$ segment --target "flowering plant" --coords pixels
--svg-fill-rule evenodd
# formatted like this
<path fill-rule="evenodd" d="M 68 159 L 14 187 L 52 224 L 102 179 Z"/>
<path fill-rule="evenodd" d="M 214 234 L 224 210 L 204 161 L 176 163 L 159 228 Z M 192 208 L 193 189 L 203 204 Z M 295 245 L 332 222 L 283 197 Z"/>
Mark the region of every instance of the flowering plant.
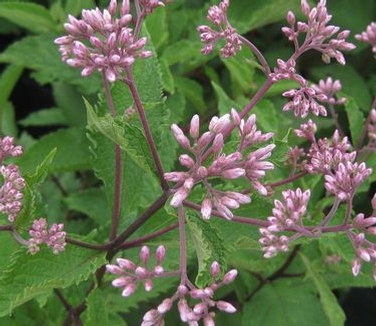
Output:
<path fill-rule="evenodd" d="M 373 286 L 376 279 L 376 197 L 373 192 L 376 130 L 376 104 L 370 53 L 376 49 L 376 29 L 367 9 L 359 14 L 369 17 L 368 26 L 361 20 L 352 26 L 354 32 L 332 24 L 325 0 L 312 5 L 307 0 L 250 4 L 235 0 L 201 5 L 190 2 L 146 0 L 103 1 L 94 9 L 84 9 L 93 4 L 90 0 L 58 2 L 48 8 L 32 3 L 0 2 L 0 16 L 34 33 L 10 45 L 0 55 L 0 61 L 9 64 L 2 73 L 0 83 L 4 88 L 0 145 L 1 201 L 0 241 L 2 245 L 0 288 L 0 322 L 26 325 L 30 319 L 41 325 L 47 318 L 51 324 L 74 325 L 175 325 L 181 322 L 190 325 L 225 325 L 231 321 L 241 325 L 344 324 L 346 317 L 341 290 L 356 286 Z M 33 70 L 32 78 L 41 85 L 48 84 L 54 105 L 14 120 L 10 94 L 25 67 Z M 39 138 L 31 131 L 33 126 L 54 128 Z M 287 25 L 276 29 L 285 8 Z M 192 21 L 198 26 L 189 31 Z M 364 57 L 369 60 L 364 71 Z"/>

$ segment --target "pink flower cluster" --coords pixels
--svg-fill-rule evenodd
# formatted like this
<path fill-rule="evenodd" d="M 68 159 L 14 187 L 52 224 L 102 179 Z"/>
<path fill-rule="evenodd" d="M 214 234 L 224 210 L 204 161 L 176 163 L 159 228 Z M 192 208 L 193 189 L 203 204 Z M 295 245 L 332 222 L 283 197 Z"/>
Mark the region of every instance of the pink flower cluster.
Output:
<path fill-rule="evenodd" d="M 155 250 L 155 257 L 156 265 L 150 270 L 148 266 L 150 259 L 150 251 L 147 246 L 143 246 L 140 251 L 139 256 L 142 264 L 139 266 L 129 259 L 117 258 L 117 265 L 111 264 L 106 265 L 107 271 L 118 276 L 117 278 L 112 281 L 112 286 L 123 288 L 122 296 L 127 297 L 133 294 L 136 291 L 138 282 L 144 282 L 144 287 L 145 291 L 151 291 L 153 287 L 152 278 L 162 276 L 164 272 L 162 265 L 161 265 L 165 257 L 165 247 L 161 245 Z"/>
<path fill-rule="evenodd" d="M 347 100 L 343 97 L 338 99 L 334 96 L 341 90 L 341 84 L 339 80 L 333 81 L 331 77 L 329 77 L 325 80 L 320 80 L 318 85 L 313 84 L 309 85 L 307 80 L 297 73 L 295 67 L 295 60 L 291 59 L 286 62 L 278 58 L 277 62 L 277 66 L 269 76 L 273 82 L 275 82 L 286 79 L 295 81 L 300 85 L 300 89 L 292 89 L 283 93 L 283 96 L 292 99 L 283 106 L 283 111 L 288 111 L 293 110 L 295 116 L 306 117 L 310 111 L 317 116 L 319 115 L 326 116 L 327 112 L 325 108 L 321 103 L 328 103 L 332 105 L 341 105 Z"/>
<path fill-rule="evenodd" d="M 213 283 L 205 288 L 201 289 L 194 288 L 190 289 L 186 285 L 182 284 L 178 286 L 177 290 L 173 296 L 164 300 L 156 309 L 149 310 L 144 316 L 142 326 L 161 326 L 165 325 L 164 320 L 164 316 L 172 307 L 174 302 L 178 301 L 177 305 L 181 321 L 191 326 L 198 326 L 198 322 L 202 319 L 204 326 L 215 326 L 214 318 L 215 316 L 214 308 L 227 313 L 236 313 L 236 308 L 228 302 L 220 300 L 218 301 L 213 300 L 214 292 L 219 288 L 234 281 L 237 275 L 237 270 L 232 270 L 225 274 L 221 282 L 217 282 L 214 280 L 218 278 L 219 272 L 219 265 L 217 262 L 213 262 L 211 269 L 211 274 L 213 278 Z M 197 300 L 200 301 L 191 307 L 189 301 Z"/>
<path fill-rule="evenodd" d="M 372 50 L 375 54 L 376 52 L 376 22 L 372 22 L 372 23 L 368 25 L 365 31 L 364 31 L 360 34 L 355 35 L 355 38 L 358 40 L 369 43 L 372 47 Z"/>
<path fill-rule="evenodd" d="M 136 58 L 147 58 L 151 56 L 152 52 L 144 49 L 147 42 L 147 37 L 138 38 L 134 36 L 131 26 L 133 18 L 131 12 L 131 8 L 129 0 L 123 0 L 119 10 L 117 0 L 111 0 L 107 9 L 101 11 L 97 8 L 94 10 L 82 10 L 82 19 L 77 19 L 70 15 L 69 22 L 64 25 L 68 35 L 57 38 L 54 42 L 59 45 L 59 50 L 62 56 L 62 60 L 72 67 L 80 68 L 82 76 L 89 76 L 96 70 L 104 73 L 108 81 L 113 82 L 122 77 L 122 74 L 125 68 L 130 66 L 135 62 Z M 145 0 L 140 2 L 146 13 L 150 13 L 157 6 L 163 5 L 161 1 Z"/>
<path fill-rule="evenodd" d="M 28 242 L 29 251 L 32 255 L 40 251 L 40 245 L 44 243 L 51 248 L 54 254 L 57 254 L 65 250 L 66 241 L 65 243 L 66 232 L 63 231 L 64 225 L 54 223 L 48 230 L 48 225 L 45 218 L 41 218 L 34 221 L 29 231 L 30 238 Z"/>
<path fill-rule="evenodd" d="M 245 204 L 251 201 L 250 197 L 239 192 L 231 191 L 220 191 L 211 186 L 210 179 L 237 179 L 243 177 L 249 181 L 256 191 L 263 195 L 267 195 L 267 189 L 260 181 L 265 175 L 265 171 L 273 169 L 273 164 L 267 161 L 275 145 L 271 144 L 249 152 L 245 157 L 242 153 L 258 143 L 267 141 L 272 137 L 272 133 L 263 134 L 257 130 L 255 115 L 251 115 L 246 121 L 240 118 L 236 110 L 232 109 L 231 114 L 226 114 L 221 117 L 214 117 L 210 120 L 208 131 L 200 135 L 199 131 L 200 127 L 199 115 L 195 115 L 191 120 L 189 132 L 192 143 L 180 128 L 174 123 L 171 128 L 174 136 L 180 145 L 192 155 L 182 154 L 179 158 L 180 164 L 189 169 L 185 172 L 169 172 L 164 175 L 166 181 L 171 181 L 176 183 L 170 205 L 177 208 L 188 196 L 196 184 L 202 183 L 206 190 L 206 195 L 201 206 L 201 214 L 204 219 L 210 218 L 213 207 L 217 210 L 220 215 L 228 219 L 233 217 L 232 209 L 238 208 L 241 204 Z M 240 137 L 239 145 L 235 151 L 227 155 L 223 153 L 225 133 L 235 127 L 238 129 Z M 205 167 L 205 160 L 212 153 L 212 160 Z"/>
<path fill-rule="evenodd" d="M 270 224 L 267 228 L 260 228 L 260 232 L 262 236 L 259 241 L 262 246 L 262 250 L 264 251 L 264 257 L 269 258 L 275 256 L 280 251 L 285 252 L 289 250 L 289 243 L 291 240 L 285 235 L 278 235 L 276 234 L 285 231 L 299 231 L 303 226 L 303 217 L 305 216 L 310 196 L 310 190 L 302 191 L 299 187 L 295 191 L 291 190 L 282 191 L 283 201 L 277 200 L 274 201 L 273 216 L 267 217 Z"/>
<path fill-rule="evenodd" d="M 224 0 L 217 6 L 211 6 L 208 12 L 207 19 L 213 23 L 216 27 L 217 31 L 208 26 L 204 25 L 199 26 L 197 29 L 200 34 L 201 41 L 204 45 L 201 52 L 206 55 L 212 52 L 216 43 L 221 39 L 224 39 L 226 43 L 220 50 L 222 57 L 227 58 L 233 56 L 241 50 L 242 41 L 234 28 L 230 24 L 227 18 L 227 10 L 229 6 L 229 0 Z"/>
<path fill-rule="evenodd" d="M 4 159 L 8 157 L 14 157 L 19 156 L 23 153 L 22 146 L 15 146 L 13 137 L 6 136 L 0 140 L 0 173 L 2 177 L 2 184 L 0 188 L 0 212 L 4 213 L 12 224 L 14 222 L 22 207 L 23 190 L 25 186 L 25 182 L 20 173 L 18 166 L 14 165 L 15 164 L 4 165 Z"/>
<path fill-rule="evenodd" d="M 14 138 L 9 136 L 5 136 L 4 138 L 0 138 L 0 164 L 3 164 L 4 159 L 7 157 L 16 157 L 22 155 L 23 151 L 22 147 L 20 146 L 15 146 L 14 143 Z"/>
<path fill-rule="evenodd" d="M 283 32 L 294 44 L 296 49 L 301 53 L 310 49 L 316 50 L 322 53 L 322 59 L 325 63 L 329 63 L 331 58 L 335 58 L 340 64 L 345 64 L 345 60 L 341 51 L 347 51 L 355 49 L 355 45 L 346 41 L 346 39 L 349 35 L 350 31 L 346 30 L 339 33 L 335 39 L 334 35 L 338 33 L 340 29 L 338 26 L 332 25 L 327 25 L 333 16 L 328 14 L 326 6 L 326 0 L 320 0 L 316 7 L 311 8 L 309 5 L 307 0 L 301 0 L 301 8 L 302 12 L 307 18 L 307 22 L 296 21 L 295 14 L 291 11 L 288 12 L 286 19 L 290 26 L 281 28 Z M 299 46 L 298 37 L 303 33 L 306 35 L 302 45 Z"/>
<path fill-rule="evenodd" d="M 305 165 L 306 171 L 312 174 L 323 173 L 326 181 L 325 185 L 326 189 L 340 200 L 344 201 L 352 198 L 358 188 L 369 176 L 372 172 L 372 168 L 367 168 L 365 162 L 356 162 L 357 151 L 348 152 L 351 147 L 346 136 L 342 140 L 337 130 L 334 133 L 331 142 L 326 138 L 315 140 L 314 133 L 317 129 L 316 125 L 311 120 L 306 124 L 302 124 L 300 129 L 295 130 L 296 135 L 305 138 L 311 142 L 311 146 L 307 154 L 308 160 Z"/>

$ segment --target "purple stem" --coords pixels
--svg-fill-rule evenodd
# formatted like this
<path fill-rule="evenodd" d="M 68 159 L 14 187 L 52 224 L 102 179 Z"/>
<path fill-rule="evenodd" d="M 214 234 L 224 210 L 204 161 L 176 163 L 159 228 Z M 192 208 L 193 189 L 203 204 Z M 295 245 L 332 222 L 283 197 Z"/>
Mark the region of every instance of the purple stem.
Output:
<path fill-rule="evenodd" d="M 179 270 L 181 274 L 181 279 L 180 284 L 185 285 L 189 280 L 187 274 L 187 261 L 186 244 L 186 240 L 185 219 L 185 214 L 184 209 L 182 205 L 179 205 L 178 210 L 179 229 L 180 251 L 180 261 Z"/>
<path fill-rule="evenodd" d="M 238 35 L 241 40 L 245 43 L 256 56 L 261 64 L 265 73 L 267 77 L 271 72 L 270 68 L 265 58 L 256 46 L 246 38 L 240 35 Z"/>
<path fill-rule="evenodd" d="M 121 153 L 120 146 L 117 144 L 114 145 L 115 151 L 115 171 L 114 182 L 115 180 L 114 189 L 114 202 L 112 218 L 112 222 L 111 231 L 109 239 L 112 240 L 116 238 L 117 230 L 119 222 L 120 210 L 121 205 L 120 200 L 122 183 L 121 172 Z M 115 118 L 117 114 L 115 108 L 110 90 L 109 84 L 104 72 L 102 74 L 102 79 L 105 92 L 106 98 L 111 115 Z"/>
<path fill-rule="evenodd" d="M 178 223 L 175 223 L 171 225 L 155 232 L 149 234 L 145 236 L 132 240 L 129 241 L 120 246 L 119 249 L 126 249 L 138 246 L 149 241 L 154 238 L 164 234 L 178 227 Z"/>
<path fill-rule="evenodd" d="M 146 138 L 150 148 L 152 156 L 156 165 L 162 189 L 165 191 L 169 190 L 168 184 L 164 178 L 164 171 L 152 135 L 146 116 L 135 82 L 133 76 L 130 66 L 126 70 L 127 79 L 129 80 L 128 86 L 133 98 L 145 133 Z"/>
<path fill-rule="evenodd" d="M 261 99 L 274 83 L 270 78 L 267 78 L 264 84 L 263 85 L 257 92 L 250 101 L 239 114 L 240 118 L 244 118 L 244 116 L 252 110 L 257 103 Z M 230 126 L 222 133 L 223 135 L 223 139 L 226 139 L 231 133 L 236 126 Z M 202 161 L 204 161 L 211 155 L 212 151 L 210 148 L 208 151 L 206 151 L 202 158 Z"/>

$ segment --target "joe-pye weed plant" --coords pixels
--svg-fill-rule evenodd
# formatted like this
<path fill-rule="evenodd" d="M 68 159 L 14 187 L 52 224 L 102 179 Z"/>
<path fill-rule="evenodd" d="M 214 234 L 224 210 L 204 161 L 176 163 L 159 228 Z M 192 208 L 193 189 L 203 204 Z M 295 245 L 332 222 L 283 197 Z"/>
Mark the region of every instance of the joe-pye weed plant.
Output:
<path fill-rule="evenodd" d="M 140 0 L 111 0 L 105 9 L 85 9 L 76 17 L 70 14 L 64 26 L 65 35 L 54 38 L 62 59 L 68 66 L 62 76 L 42 70 L 36 77 L 39 82 L 63 81 L 82 91 L 87 117 L 84 128 L 54 109 L 55 118 L 68 126 L 34 141 L 24 134 L 19 140 L 5 134 L 0 141 L 1 203 L 2 220 L 0 238 L 4 252 L 1 258 L 0 310 L 4 323 L 19 325 L 134 325 L 151 326 L 187 324 L 192 325 L 344 325 L 345 317 L 333 289 L 340 298 L 342 289 L 352 286 L 373 286 L 376 275 L 376 198 L 373 193 L 376 129 L 376 99 L 367 107 L 361 107 L 367 100 L 358 100 L 342 90 L 341 81 L 325 73 L 314 82 L 307 78 L 304 63 L 308 54 L 321 57 L 323 65 L 337 63 L 336 70 L 346 65 L 345 55 L 356 48 L 355 41 L 349 41 L 350 31 L 332 24 L 325 0 L 312 4 L 304 0 L 286 15 L 287 25 L 281 28 L 290 45 L 290 53 L 272 60 L 261 52 L 243 24 L 241 33 L 229 16 L 231 5 L 229 0 L 207 7 L 207 25 L 196 26 L 202 53 L 185 41 L 168 46 L 168 22 L 176 28 L 178 19 L 183 19 L 184 6 L 170 1 Z M 202 107 L 202 89 L 186 76 L 201 67 L 205 79 L 211 79 L 211 89 L 217 97 L 217 106 Z M 376 54 L 376 24 L 372 23 L 354 39 L 370 44 Z M 68 87 L 55 83 L 57 103 L 69 102 Z M 28 43 L 21 41 L 6 50 L 0 57 L 3 62 L 15 60 L 11 53 Z M 16 14 L 26 10 L 18 3 L 0 3 L 0 7 Z M 23 121 L 27 125 L 53 116 L 46 110 Z M 170 7 L 182 9 L 177 17 L 168 18 Z M 229 81 L 232 87 L 233 99 L 221 87 Z M 223 63 L 229 71 L 222 76 L 214 69 Z M 42 9 L 30 4 L 29 10 L 42 18 Z M 268 10 L 278 10 L 282 6 L 275 1 Z M 50 9 L 56 17 L 61 4 Z M 192 28 L 191 24 L 181 24 L 180 28 Z M 103 89 L 94 97 L 97 85 Z M 179 64 L 180 57 L 190 59 Z"/>

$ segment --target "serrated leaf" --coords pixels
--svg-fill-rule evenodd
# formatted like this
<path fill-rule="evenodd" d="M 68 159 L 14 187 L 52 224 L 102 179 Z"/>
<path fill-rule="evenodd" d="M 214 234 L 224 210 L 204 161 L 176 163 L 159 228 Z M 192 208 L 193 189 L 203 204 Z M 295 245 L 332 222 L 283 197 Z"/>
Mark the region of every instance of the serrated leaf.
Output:
<path fill-rule="evenodd" d="M 38 33 L 43 32 L 47 32 L 56 29 L 56 23 L 48 10 L 44 7 L 38 4 L 33 3 L 17 2 L 7 2 L 5 3 L 0 3 L 0 16 L 9 20 L 18 25 L 27 29 L 32 32 Z"/>
<path fill-rule="evenodd" d="M 198 287 L 203 287 L 210 283 L 212 279 L 210 272 L 210 268 L 213 262 L 217 261 L 221 268 L 221 274 L 227 271 L 227 267 L 226 250 L 223 239 L 220 238 L 219 234 L 215 228 L 211 226 L 210 221 L 203 221 L 201 217 L 196 212 L 187 210 L 186 213 L 186 219 L 190 229 L 198 260 L 198 273 L 195 282 Z"/>
<path fill-rule="evenodd" d="M 84 325 L 89 326 L 95 326 L 100 325 L 105 326 L 110 325 L 109 312 L 110 314 L 109 306 L 106 302 L 106 297 L 101 289 L 96 288 L 87 296 L 86 303 L 87 309 L 83 316 Z"/>
<path fill-rule="evenodd" d="M 306 285 L 299 281 L 293 282 L 286 280 L 269 283 L 266 283 L 243 308 L 243 313 L 242 326 L 264 326 L 268 325 L 289 326 L 314 325 L 327 325 L 327 321 L 321 307 L 317 297 L 308 284 Z M 344 324 L 336 324 L 338 326 Z"/>
<path fill-rule="evenodd" d="M 308 257 L 300 252 L 299 255 L 307 269 L 307 275 L 312 278 L 315 284 L 317 289 L 320 296 L 320 301 L 323 309 L 329 321 L 331 326 L 344 325 L 346 317 L 343 311 L 340 306 L 336 297 L 331 290 L 328 285 L 320 274 L 316 272 Z"/>
<path fill-rule="evenodd" d="M 88 129 L 94 133 L 100 133 L 115 144 L 118 144 L 123 151 L 127 153 L 132 160 L 143 170 L 148 173 L 152 172 L 157 173 L 146 139 L 141 130 L 125 121 L 120 122 L 119 119 L 114 118 L 108 114 L 103 117 L 98 117 L 91 105 L 86 101 L 85 101 L 88 117 Z"/>
<path fill-rule="evenodd" d="M 55 255 L 48 249 L 44 248 L 35 255 L 28 254 L 26 250 L 20 250 L 14 255 L 12 263 L 7 269 L 2 271 L 0 275 L 0 317 L 9 314 L 16 307 L 40 295 L 49 293 L 55 288 L 65 288 L 74 284 L 77 284 L 89 278 L 95 271 L 98 268 L 106 262 L 105 257 L 105 253 L 89 250 L 75 246 L 68 245 L 65 252 Z"/>

